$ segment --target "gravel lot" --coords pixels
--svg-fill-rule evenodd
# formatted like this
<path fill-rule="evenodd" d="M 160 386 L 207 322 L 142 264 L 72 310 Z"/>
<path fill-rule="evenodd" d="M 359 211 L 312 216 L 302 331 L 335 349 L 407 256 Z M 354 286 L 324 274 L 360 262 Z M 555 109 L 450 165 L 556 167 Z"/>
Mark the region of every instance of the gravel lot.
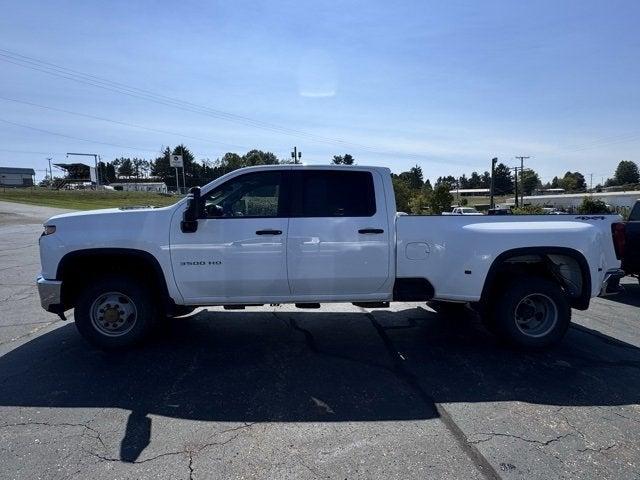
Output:
<path fill-rule="evenodd" d="M 115 355 L 92 349 L 76 334 L 72 314 L 66 323 L 41 310 L 33 280 L 39 269 L 37 241 L 42 221 L 59 210 L 0 202 L 0 478 L 345 478 L 500 478 L 511 479 L 588 478 L 639 479 L 640 471 L 640 286 L 630 279 L 625 293 L 612 299 L 597 299 L 586 313 L 574 311 L 574 324 L 560 347 L 544 353 L 522 353 L 502 347 L 472 318 L 448 318 L 437 315 L 422 303 L 396 303 L 391 310 L 365 310 L 341 303 L 306 312 L 285 306 L 231 312 L 212 307 L 170 322 L 146 347 Z"/>

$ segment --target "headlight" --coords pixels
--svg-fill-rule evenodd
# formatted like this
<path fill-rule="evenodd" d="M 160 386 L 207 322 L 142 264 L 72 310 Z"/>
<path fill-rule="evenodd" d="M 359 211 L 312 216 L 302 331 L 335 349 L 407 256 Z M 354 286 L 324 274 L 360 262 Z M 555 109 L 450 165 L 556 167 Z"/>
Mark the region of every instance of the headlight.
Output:
<path fill-rule="evenodd" d="M 42 236 L 50 235 L 56 232 L 56 226 L 54 225 L 44 225 Z"/>

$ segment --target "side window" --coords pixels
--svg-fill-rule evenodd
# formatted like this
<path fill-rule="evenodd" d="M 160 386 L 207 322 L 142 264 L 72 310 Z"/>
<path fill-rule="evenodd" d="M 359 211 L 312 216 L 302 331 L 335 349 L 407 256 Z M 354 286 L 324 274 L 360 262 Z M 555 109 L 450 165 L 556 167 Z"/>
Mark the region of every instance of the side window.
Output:
<path fill-rule="evenodd" d="M 369 172 L 349 171 L 310 170 L 310 171 L 295 172 L 293 184 L 294 195 L 292 209 L 292 216 L 301 217 L 369 217 L 374 215 L 376 211 L 375 197 L 372 174 Z"/>
<path fill-rule="evenodd" d="M 258 172 L 246 174 L 232 179 L 220 185 L 203 197 L 205 218 L 270 217 L 278 217 L 282 174 L 278 171 L 273 172 Z"/>

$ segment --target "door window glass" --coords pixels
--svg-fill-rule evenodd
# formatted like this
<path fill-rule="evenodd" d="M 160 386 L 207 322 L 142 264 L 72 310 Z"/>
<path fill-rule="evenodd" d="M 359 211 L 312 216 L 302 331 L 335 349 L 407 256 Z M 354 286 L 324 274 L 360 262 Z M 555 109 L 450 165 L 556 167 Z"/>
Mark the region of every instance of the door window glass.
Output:
<path fill-rule="evenodd" d="M 281 187 L 281 172 L 275 171 L 273 172 L 260 172 L 245 174 L 230 180 L 215 188 L 204 197 L 204 213 L 207 218 L 268 217 L 279 217 L 279 203 Z"/>
<path fill-rule="evenodd" d="M 317 170 L 313 171 L 295 172 L 293 184 L 294 194 L 292 209 L 293 216 L 302 217 L 366 217 L 373 216 L 376 211 L 374 188 L 371 172 Z"/>

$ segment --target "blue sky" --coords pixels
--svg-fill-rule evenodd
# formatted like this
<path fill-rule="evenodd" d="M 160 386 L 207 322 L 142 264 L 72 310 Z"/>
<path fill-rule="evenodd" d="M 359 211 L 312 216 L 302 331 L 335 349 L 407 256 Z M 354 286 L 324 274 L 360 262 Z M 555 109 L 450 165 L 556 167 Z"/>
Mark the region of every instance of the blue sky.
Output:
<path fill-rule="evenodd" d="M 0 54 L 0 165 L 29 166 L 43 170 L 47 155 L 64 162 L 67 151 L 98 152 L 106 161 L 122 155 L 153 158 L 163 145 L 187 144 L 199 159 L 215 160 L 227 151 L 269 150 L 284 158 L 296 144 L 307 163 L 327 163 L 334 154 L 352 153 L 360 164 L 386 165 L 398 173 L 418 163 L 429 178 L 487 170 L 492 156 L 515 166 L 514 155 L 531 155 L 529 163 L 546 181 L 571 169 L 594 174 L 594 184 L 611 175 L 620 159 L 640 161 L 640 1 L 409 1 L 403 2 L 341 1 L 192 2 L 188 1 L 6 2 L 0 22 L 0 53 L 12 52 L 222 112 L 206 115 L 132 97 L 13 64 Z M 56 111 L 51 107 L 169 132 L 162 133 Z M 40 104 L 48 109 L 8 100 Z M 69 136 L 103 143 L 82 142 Z"/>

